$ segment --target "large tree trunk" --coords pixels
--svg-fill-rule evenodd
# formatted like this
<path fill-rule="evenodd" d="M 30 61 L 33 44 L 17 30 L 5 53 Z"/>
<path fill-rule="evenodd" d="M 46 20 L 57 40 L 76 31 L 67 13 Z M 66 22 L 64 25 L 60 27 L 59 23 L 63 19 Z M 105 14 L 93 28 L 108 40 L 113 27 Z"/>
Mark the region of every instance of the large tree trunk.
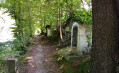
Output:
<path fill-rule="evenodd" d="M 91 59 L 91 66 L 90 73 L 118 73 L 117 69 L 119 66 L 119 0 L 92 0 L 93 8 L 93 40 L 92 44 Z"/>

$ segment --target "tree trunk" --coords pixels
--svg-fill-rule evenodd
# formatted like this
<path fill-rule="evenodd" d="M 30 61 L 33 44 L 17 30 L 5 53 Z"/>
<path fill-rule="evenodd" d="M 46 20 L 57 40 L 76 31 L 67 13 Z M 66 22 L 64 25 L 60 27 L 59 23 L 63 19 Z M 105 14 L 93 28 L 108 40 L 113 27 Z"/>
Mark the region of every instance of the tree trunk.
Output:
<path fill-rule="evenodd" d="M 32 32 L 33 34 L 32 29 L 32 25 L 31 14 L 30 3 L 29 5 L 30 1 L 31 0 L 27 0 L 29 1 L 25 0 L 27 1 L 28 8 L 28 17 L 29 27 L 30 33 L 30 37 L 33 37 Z"/>
<path fill-rule="evenodd" d="M 18 23 L 17 28 L 18 26 L 18 32 L 20 36 L 23 36 L 23 30 L 21 26 L 23 26 L 22 22 L 21 18 L 22 19 L 21 9 L 21 5 L 20 0 L 19 0 L 18 9 L 18 16 L 17 20 L 18 18 Z"/>
<path fill-rule="evenodd" d="M 118 73 L 117 69 L 119 66 L 119 0 L 92 0 L 93 8 L 93 36 L 92 36 L 93 38 L 91 54 L 91 64 L 90 73 Z"/>

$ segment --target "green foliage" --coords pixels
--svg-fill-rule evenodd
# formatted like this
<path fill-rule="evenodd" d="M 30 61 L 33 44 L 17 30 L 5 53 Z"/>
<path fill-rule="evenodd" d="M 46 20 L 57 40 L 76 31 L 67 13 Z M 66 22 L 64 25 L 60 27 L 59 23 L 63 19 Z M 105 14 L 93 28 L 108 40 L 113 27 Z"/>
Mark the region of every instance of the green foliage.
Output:
<path fill-rule="evenodd" d="M 82 24 L 88 25 L 92 24 L 92 9 L 86 10 L 82 8 L 79 8 L 79 9 L 74 12 L 74 13 L 76 17 L 74 17 L 74 21 L 76 21 Z"/>
<path fill-rule="evenodd" d="M 76 65 L 78 66 L 76 67 L 80 69 L 76 72 L 81 73 L 89 73 L 89 68 L 90 68 L 89 64 L 89 60 L 85 60 L 87 61 L 83 61 L 80 65 Z"/>
<path fill-rule="evenodd" d="M 0 73 L 6 73 L 7 69 L 6 71 L 7 68 L 6 67 L 6 61 L 2 60 L 0 60 Z"/>
<path fill-rule="evenodd" d="M 31 15 L 32 17 L 31 10 L 29 4 L 31 4 L 33 3 L 29 1 L 31 0 L 16 0 L 18 1 L 14 0 L 6 0 L 6 1 L 5 3 L 1 3 L 1 7 L 7 10 L 3 13 L 9 13 L 9 14 L 15 21 L 15 23 L 13 24 L 15 27 L 10 28 L 13 29 L 14 37 L 15 39 L 12 43 L 12 45 L 11 50 L 14 51 L 20 51 L 20 54 L 24 54 L 27 50 L 27 46 L 30 45 L 30 44 L 32 41 L 33 36 L 35 32 L 35 26 L 33 24 L 35 23 L 30 19 L 32 19 Z M 4 53 L 3 51 L 2 53 Z"/>
<path fill-rule="evenodd" d="M 7 41 L 9 42 L 1 43 L 0 44 L 0 59 L 2 59 L 4 57 L 14 56 L 18 56 L 20 52 L 21 51 L 15 50 L 13 50 L 13 42 L 11 41 Z"/>
<path fill-rule="evenodd" d="M 56 63 L 57 61 L 60 67 L 64 72 L 65 73 L 89 73 L 89 64 L 90 60 L 89 62 L 90 57 L 87 55 L 80 56 L 75 58 L 76 57 L 70 57 L 74 55 L 75 54 L 71 54 L 71 49 L 69 48 L 64 48 L 66 49 L 62 49 L 58 51 L 57 51 L 51 55 L 53 56 L 51 57 L 54 57 L 56 61 Z"/>
<path fill-rule="evenodd" d="M 27 49 L 27 47 L 22 41 L 17 39 L 18 40 L 14 40 L 13 43 L 14 43 L 13 46 L 13 50 L 20 51 L 21 51 L 21 55 L 22 53 L 26 53 Z"/>
<path fill-rule="evenodd" d="M 13 43 L 14 45 L 13 41 L 7 41 L 9 42 L 0 43 L 0 73 L 6 73 L 6 68 L 7 70 L 6 65 L 6 61 L 3 59 L 6 57 L 12 57 L 10 56 L 15 57 L 19 56 L 19 53 L 21 53 L 21 51 L 15 50 L 13 46 L 14 46 Z"/>
<path fill-rule="evenodd" d="M 74 13 L 73 17 L 75 17 L 74 19 L 79 22 L 83 24 L 91 24 L 92 22 L 91 16 L 92 17 L 91 9 L 87 10 L 84 9 L 83 6 L 84 5 L 82 1 L 83 0 L 38 0 L 40 1 L 36 0 L 17 0 L 19 1 L 13 0 L 6 0 L 6 2 L 5 3 L 1 3 L 1 7 L 6 8 L 7 8 L 6 12 L 9 12 L 13 19 L 14 18 L 16 20 L 16 24 L 15 24 L 17 27 L 15 31 L 17 31 L 17 32 L 25 34 L 26 32 L 30 31 L 32 35 L 34 32 L 34 28 L 35 30 L 38 26 L 41 30 L 45 30 L 46 25 L 54 25 L 59 26 L 61 21 L 61 25 L 64 25 L 66 21 L 71 15 L 71 18 L 73 13 Z M 86 3 L 88 4 L 92 3 L 90 1 L 92 0 L 85 0 Z M 21 27 L 19 30 L 18 26 Z M 29 29 L 31 30 L 28 30 Z"/>

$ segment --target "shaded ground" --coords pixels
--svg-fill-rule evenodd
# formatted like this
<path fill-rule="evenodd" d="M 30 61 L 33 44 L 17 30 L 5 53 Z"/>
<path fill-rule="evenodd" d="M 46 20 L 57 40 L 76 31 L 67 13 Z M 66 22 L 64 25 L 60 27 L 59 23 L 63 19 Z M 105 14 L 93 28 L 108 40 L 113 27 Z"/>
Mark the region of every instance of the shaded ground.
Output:
<path fill-rule="evenodd" d="M 34 45 L 31 46 L 29 50 L 29 55 L 31 56 L 28 57 L 26 62 L 25 63 L 24 67 L 20 73 L 62 73 L 62 72 L 58 66 L 53 60 L 51 57 L 50 57 L 53 52 L 54 51 L 55 51 L 56 46 L 49 45 L 51 44 L 47 42 L 49 41 L 42 41 L 42 37 L 44 36 L 36 36 L 34 41 Z"/>

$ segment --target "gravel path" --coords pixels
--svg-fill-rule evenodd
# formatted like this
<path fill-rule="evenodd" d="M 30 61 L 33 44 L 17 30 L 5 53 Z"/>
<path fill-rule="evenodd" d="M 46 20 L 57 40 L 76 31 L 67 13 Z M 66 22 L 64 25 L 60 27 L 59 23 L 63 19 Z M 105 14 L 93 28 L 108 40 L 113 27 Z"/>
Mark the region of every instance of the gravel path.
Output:
<path fill-rule="evenodd" d="M 22 72 L 19 73 L 62 73 L 62 72 L 58 66 L 53 60 L 51 57 L 50 57 L 53 52 L 53 51 L 55 48 L 55 46 L 48 45 L 47 42 L 45 45 L 41 45 L 41 44 L 46 42 L 48 41 L 43 41 L 41 40 L 43 36 L 36 36 L 35 39 L 34 44 L 36 45 L 31 46 L 29 50 L 29 55 L 30 55 L 25 63 L 24 67 L 22 71 Z"/>

